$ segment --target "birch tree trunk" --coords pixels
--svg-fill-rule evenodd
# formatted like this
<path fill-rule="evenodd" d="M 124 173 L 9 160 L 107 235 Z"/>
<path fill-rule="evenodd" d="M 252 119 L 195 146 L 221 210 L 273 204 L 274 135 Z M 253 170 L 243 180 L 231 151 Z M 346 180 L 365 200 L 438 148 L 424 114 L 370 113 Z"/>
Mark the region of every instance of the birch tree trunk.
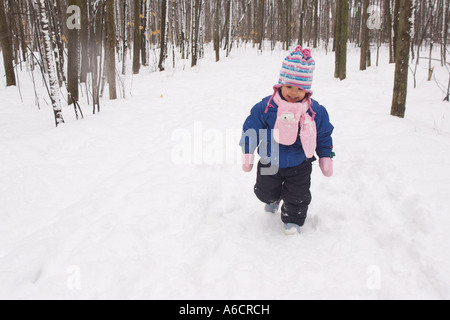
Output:
<path fill-rule="evenodd" d="M 89 42 L 88 51 L 90 65 L 92 84 L 93 110 L 93 114 L 100 111 L 100 103 L 99 98 L 100 94 L 99 89 L 99 75 L 98 52 L 98 46 L 97 44 L 98 34 L 101 34 L 101 27 L 97 27 L 97 21 L 102 20 L 98 19 L 103 15 L 103 10 L 97 10 L 96 15 L 91 18 L 88 27 L 89 28 L 88 37 L 88 44 Z M 94 3 L 90 1 L 87 3 L 89 12 L 94 12 Z"/>
<path fill-rule="evenodd" d="M 47 71 L 49 83 L 50 97 L 52 104 L 55 119 L 55 123 L 57 127 L 64 122 L 62 114 L 61 106 L 61 102 L 59 94 L 59 84 L 58 79 L 54 52 L 50 35 L 49 22 L 46 7 L 46 0 L 40 0 L 41 25 L 41 29 L 44 42 L 45 58 L 47 62 L 48 69 Z"/>
<path fill-rule="evenodd" d="M 141 53 L 141 57 L 142 65 L 144 66 L 148 66 L 147 53 L 147 39 L 146 35 L 147 29 L 147 0 L 142 0 L 141 3 L 140 28 L 139 26 L 141 37 L 141 41 L 140 45 Z"/>
<path fill-rule="evenodd" d="M 160 57 L 158 67 L 160 71 L 164 71 L 165 67 L 164 66 L 164 62 L 166 57 L 167 47 L 167 42 L 166 44 L 167 36 L 166 37 L 167 29 L 166 27 L 167 23 L 168 12 L 167 8 L 168 0 L 162 0 L 161 15 L 161 30 L 160 37 L 161 35 L 160 48 Z"/>
<path fill-rule="evenodd" d="M 191 67 L 193 67 L 197 65 L 199 54 L 199 36 L 200 22 L 202 7 L 202 0 L 195 0 L 194 11 L 194 22 L 193 26 L 194 30 L 193 29 L 192 48 L 192 58 Z"/>
<path fill-rule="evenodd" d="M 128 27 L 127 20 L 128 6 L 127 1 L 123 1 L 123 18 L 122 16 L 123 22 L 122 20 L 123 35 L 122 42 L 123 40 L 122 48 L 123 46 L 122 75 L 126 75 L 126 66 L 128 47 L 128 30 L 127 25 Z"/>

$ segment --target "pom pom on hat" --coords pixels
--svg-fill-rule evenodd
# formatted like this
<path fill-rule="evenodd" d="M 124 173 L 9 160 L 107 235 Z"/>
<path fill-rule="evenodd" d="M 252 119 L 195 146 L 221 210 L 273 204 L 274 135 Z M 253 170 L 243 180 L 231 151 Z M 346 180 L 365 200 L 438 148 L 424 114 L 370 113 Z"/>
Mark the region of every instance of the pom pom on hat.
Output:
<path fill-rule="evenodd" d="M 299 45 L 289 56 L 287 56 L 283 62 L 279 80 L 278 84 L 274 87 L 278 88 L 284 85 L 289 85 L 297 87 L 305 91 L 307 94 L 312 95 L 312 91 L 311 90 L 313 78 L 313 73 L 315 69 L 315 62 L 311 55 L 310 49 L 304 49 Z"/>

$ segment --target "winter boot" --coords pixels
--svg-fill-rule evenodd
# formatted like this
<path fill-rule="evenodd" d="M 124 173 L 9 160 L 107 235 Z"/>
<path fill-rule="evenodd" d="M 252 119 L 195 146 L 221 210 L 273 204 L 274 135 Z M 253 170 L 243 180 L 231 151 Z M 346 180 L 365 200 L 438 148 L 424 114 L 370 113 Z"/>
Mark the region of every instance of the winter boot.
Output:
<path fill-rule="evenodd" d="M 300 234 L 301 232 L 300 230 L 300 226 L 296 224 L 290 223 L 286 224 L 284 224 L 285 232 L 286 235 L 293 235 Z"/>
<path fill-rule="evenodd" d="M 276 202 L 275 202 L 271 204 L 266 204 L 265 206 L 265 210 L 266 212 L 274 214 L 277 213 L 278 210 L 280 206 L 281 200 Z"/>

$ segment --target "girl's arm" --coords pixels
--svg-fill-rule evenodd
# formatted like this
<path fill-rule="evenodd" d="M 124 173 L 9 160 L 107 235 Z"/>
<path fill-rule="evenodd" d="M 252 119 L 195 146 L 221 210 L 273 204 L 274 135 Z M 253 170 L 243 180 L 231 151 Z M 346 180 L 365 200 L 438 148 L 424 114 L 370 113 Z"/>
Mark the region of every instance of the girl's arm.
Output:
<path fill-rule="evenodd" d="M 244 154 L 253 154 L 261 142 L 260 137 L 260 130 L 268 128 L 264 117 L 265 103 L 262 101 L 256 105 L 252 108 L 251 113 L 244 123 L 242 136 L 240 141 L 240 145 L 242 148 Z"/>
<path fill-rule="evenodd" d="M 320 111 L 316 120 L 317 130 L 317 145 L 316 152 L 319 158 L 333 158 L 333 143 L 332 134 L 334 130 L 333 126 L 330 122 L 329 115 L 326 109 L 322 106 L 320 106 Z"/>

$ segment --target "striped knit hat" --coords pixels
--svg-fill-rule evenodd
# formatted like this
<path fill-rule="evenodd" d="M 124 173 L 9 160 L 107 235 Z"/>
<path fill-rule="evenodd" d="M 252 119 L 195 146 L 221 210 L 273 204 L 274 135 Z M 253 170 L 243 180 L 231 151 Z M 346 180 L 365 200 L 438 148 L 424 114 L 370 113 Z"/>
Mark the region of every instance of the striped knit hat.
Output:
<path fill-rule="evenodd" d="M 274 87 L 279 88 L 284 85 L 289 85 L 294 86 L 300 88 L 306 92 L 309 96 L 313 94 L 312 93 L 311 89 L 313 78 L 313 73 L 315 69 L 315 62 L 311 55 L 311 51 L 308 49 L 304 49 L 300 46 L 296 46 L 298 47 L 288 56 L 287 56 L 283 62 L 279 80 L 278 84 Z"/>

